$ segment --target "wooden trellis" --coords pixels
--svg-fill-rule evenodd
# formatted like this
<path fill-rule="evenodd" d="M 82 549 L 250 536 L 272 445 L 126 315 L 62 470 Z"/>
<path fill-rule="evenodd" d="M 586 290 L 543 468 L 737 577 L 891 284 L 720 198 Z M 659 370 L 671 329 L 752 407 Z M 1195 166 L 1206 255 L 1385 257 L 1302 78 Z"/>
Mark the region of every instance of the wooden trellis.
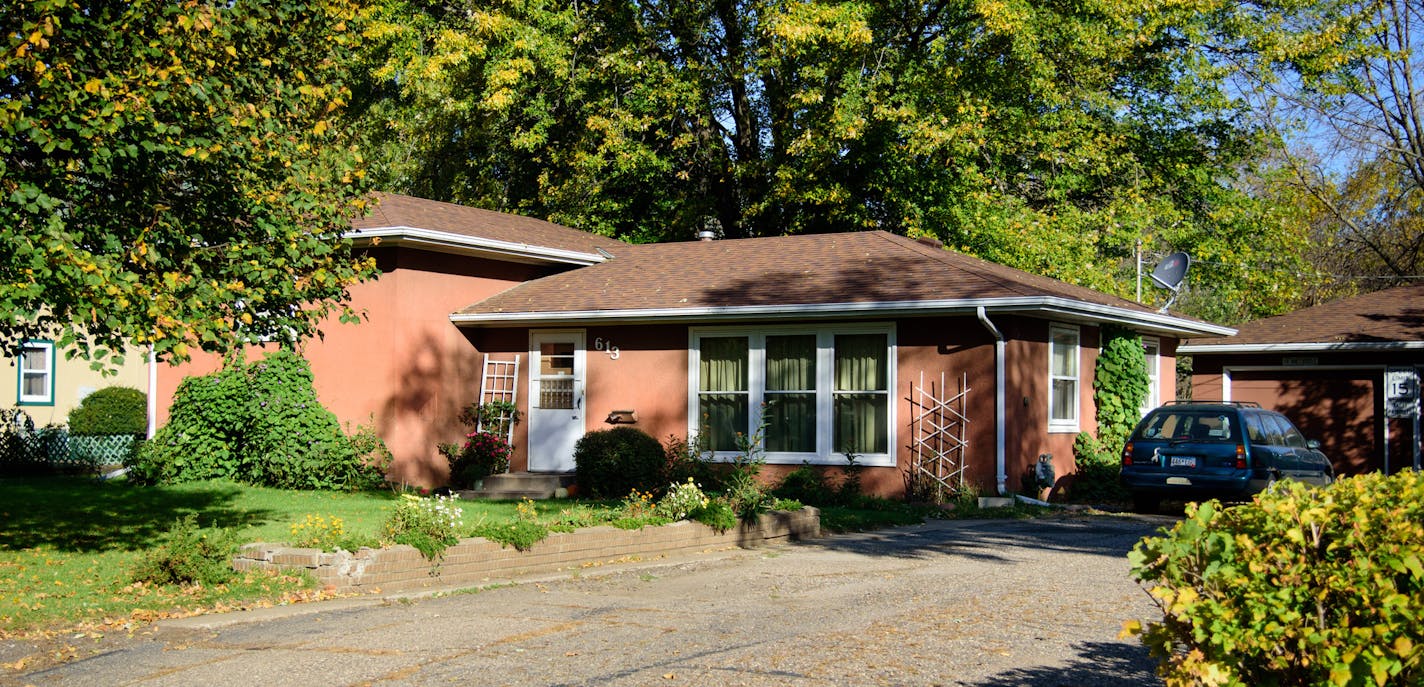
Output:
<path fill-rule="evenodd" d="M 520 357 L 516 354 L 512 360 L 496 360 L 487 354 L 483 365 L 479 403 L 482 405 L 493 401 L 506 402 L 513 406 L 517 400 L 517 385 Z M 482 431 L 496 431 L 504 433 L 506 441 L 513 442 L 513 418 L 503 413 L 498 419 L 491 423 L 496 426 L 486 427 L 483 419 L 477 428 Z"/>
<path fill-rule="evenodd" d="M 918 385 L 912 385 L 910 401 L 912 410 L 912 447 L 911 488 L 914 496 L 938 503 L 959 492 L 964 485 L 965 451 L 967 444 L 967 425 L 970 421 L 966 414 L 968 389 L 967 375 L 962 374 L 957 392 L 951 392 L 947 386 L 946 375 L 942 371 L 938 386 L 932 382 L 927 387 L 923 370 Z"/>

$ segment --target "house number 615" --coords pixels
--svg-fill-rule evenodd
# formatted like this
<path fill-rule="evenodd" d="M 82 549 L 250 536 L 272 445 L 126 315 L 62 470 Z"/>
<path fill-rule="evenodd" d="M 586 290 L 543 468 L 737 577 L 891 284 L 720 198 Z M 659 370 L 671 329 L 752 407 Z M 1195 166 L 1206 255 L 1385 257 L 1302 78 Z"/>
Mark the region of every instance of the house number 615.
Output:
<path fill-rule="evenodd" d="M 617 360 L 620 355 L 620 351 L 618 347 L 612 344 L 612 342 L 601 337 L 596 337 L 594 344 L 595 349 L 599 351 L 604 351 L 609 355 L 610 359 Z"/>

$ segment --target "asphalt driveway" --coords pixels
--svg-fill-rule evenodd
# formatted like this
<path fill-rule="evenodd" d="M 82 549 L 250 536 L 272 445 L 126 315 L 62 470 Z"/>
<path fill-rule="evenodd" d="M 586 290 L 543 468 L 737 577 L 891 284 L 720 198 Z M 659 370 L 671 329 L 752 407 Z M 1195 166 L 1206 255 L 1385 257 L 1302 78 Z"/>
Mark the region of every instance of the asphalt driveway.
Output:
<path fill-rule="evenodd" d="M 167 622 L 148 633 L 88 651 L 79 660 L 27 674 L 0 677 L 35 685 L 619 685 L 1159 685 L 1146 652 L 1136 641 L 1116 638 L 1124 620 L 1153 618 L 1157 608 L 1128 576 L 1125 555 L 1135 541 L 1171 521 L 1147 516 L 1085 516 L 1031 521 L 945 521 L 867 534 L 837 536 L 780 548 L 709 553 L 645 564 L 609 566 L 470 593 L 406 600 L 363 599 Z"/>

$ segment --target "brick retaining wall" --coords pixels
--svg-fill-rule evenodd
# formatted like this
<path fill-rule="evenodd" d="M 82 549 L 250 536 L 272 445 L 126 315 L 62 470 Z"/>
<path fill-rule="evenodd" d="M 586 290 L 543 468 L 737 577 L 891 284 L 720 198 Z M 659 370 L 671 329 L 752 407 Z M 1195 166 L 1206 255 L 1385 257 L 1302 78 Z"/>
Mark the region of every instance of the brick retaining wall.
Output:
<path fill-rule="evenodd" d="M 583 564 L 730 547 L 748 548 L 820 536 L 819 510 L 809 507 L 799 511 L 777 511 L 761 515 L 757 523 L 745 523 L 721 534 L 701 523 L 686 521 L 635 530 L 624 530 L 608 526 L 586 528 L 570 533 L 553 533 L 524 552 L 481 538 L 465 539 L 445 551 L 442 559 L 432 563 L 411 546 L 400 545 L 379 549 L 363 548 L 356 552 L 331 552 L 263 543 L 246 544 L 233 561 L 236 569 L 306 569 L 322 584 L 345 590 L 381 589 L 394 590 L 473 584 L 530 574 L 553 572 Z"/>

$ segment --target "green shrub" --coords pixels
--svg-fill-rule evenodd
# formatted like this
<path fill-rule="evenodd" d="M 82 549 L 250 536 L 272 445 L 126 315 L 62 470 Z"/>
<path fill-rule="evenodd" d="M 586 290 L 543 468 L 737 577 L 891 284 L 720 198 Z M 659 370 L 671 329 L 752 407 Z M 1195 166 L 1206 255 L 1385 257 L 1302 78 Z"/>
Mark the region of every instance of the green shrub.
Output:
<path fill-rule="evenodd" d="M 1070 496 L 1074 501 L 1124 501 L 1129 495 L 1120 485 L 1118 452 L 1141 417 L 1141 407 L 1148 397 L 1150 386 L 1145 353 L 1140 335 L 1129 330 L 1105 325 L 1102 332 L 1104 343 L 1095 365 L 1093 385 L 1098 437 L 1080 432 L 1074 444 L 1075 471 Z"/>
<path fill-rule="evenodd" d="M 821 471 L 807 463 L 803 464 L 787 474 L 772 492 L 777 497 L 797 500 L 801 502 L 819 505 L 829 505 L 834 501 L 835 490 L 827 484 Z"/>
<path fill-rule="evenodd" d="M 739 521 L 738 516 L 727 501 L 719 498 L 711 499 L 707 505 L 695 513 L 692 519 L 708 526 L 720 533 L 737 526 Z"/>
<path fill-rule="evenodd" d="M 507 546 L 511 546 L 521 551 L 527 551 L 537 542 L 546 538 L 552 529 L 541 520 L 537 505 L 530 499 L 525 498 L 516 505 L 515 519 L 509 522 L 489 523 L 480 522 L 474 529 L 472 534 Z M 572 531 L 570 528 L 563 531 Z"/>
<path fill-rule="evenodd" d="M 654 438 L 638 429 L 630 427 L 616 427 L 611 429 L 586 433 L 576 444 L 574 457 L 578 484 L 587 495 L 599 498 L 619 498 L 634 490 L 649 491 L 663 487 L 666 457 L 663 446 Z"/>
<path fill-rule="evenodd" d="M 1121 469 L 1119 456 L 1120 446 L 1114 448 L 1083 431 L 1076 438 L 1073 446 L 1076 471 L 1068 497 L 1073 501 L 1097 503 L 1126 501 L 1130 495 L 1122 485 L 1119 477 Z"/>
<path fill-rule="evenodd" d="M 1424 683 L 1424 474 L 1408 472 L 1387 477 L 1379 474 L 1342 479 L 1327 488 L 1313 489 L 1291 481 L 1258 496 L 1253 503 L 1225 509 L 1215 501 L 1187 507 L 1187 518 L 1160 536 L 1143 539 L 1130 555 L 1134 577 L 1144 582 L 1163 613 L 1161 621 L 1127 625 L 1154 652 L 1168 685 L 1403 685 Z"/>
<path fill-rule="evenodd" d="M 848 455 L 843 475 L 837 484 L 827 478 L 825 468 L 804 463 L 786 475 L 771 492 L 773 496 L 819 506 L 832 505 L 852 505 L 863 496 L 861 482 L 861 474 L 865 467 L 852 455 Z"/>
<path fill-rule="evenodd" d="M 167 484 L 214 479 L 225 479 L 254 485 L 294 489 L 364 489 L 380 485 L 389 462 L 389 453 L 370 429 L 360 428 L 353 438 L 344 434 L 337 419 L 316 397 L 308 362 L 291 351 L 276 351 L 254 362 L 231 361 L 224 369 L 205 376 L 184 378 L 175 394 L 169 422 L 127 462 L 130 479 L 141 484 Z"/>
<path fill-rule="evenodd" d="M 770 508 L 771 499 L 760 480 L 760 473 L 765 464 L 765 457 L 761 450 L 765 427 L 764 423 L 752 436 L 737 436 L 738 450 L 726 467 L 722 496 L 741 519 L 750 521 Z"/>
<path fill-rule="evenodd" d="M 490 523 L 482 524 L 474 528 L 473 535 L 514 548 L 521 551 L 527 551 L 536 543 L 547 537 L 550 531 L 549 527 L 539 522 L 523 520 L 517 520 L 512 522 Z"/>
<path fill-rule="evenodd" d="M 664 447 L 665 457 L 664 476 L 663 483 L 677 484 L 691 479 L 707 490 L 720 492 L 722 488 L 723 471 L 719 469 L 719 465 L 705 458 L 708 452 L 707 444 L 695 433 L 688 441 L 676 436 L 669 436 Z"/>
<path fill-rule="evenodd" d="M 442 444 L 438 447 L 449 463 L 449 484 L 456 489 L 472 489 L 476 483 L 493 474 L 500 474 L 508 471 L 512 447 L 501 434 L 477 430 L 468 433 L 464 444 Z"/>
<path fill-rule="evenodd" d="M 695 516 L 696 512 L 707 506 L 711 501 L 690 477 L 687 481 L 671 485 L 663 497 L 659 500 L 654 508 L 654 514 L 675 521 Z"/>
<path fill-rule="evenodd" d="M 381 538 L 386 543 L 410 545 L 420 551 L 424 557 L 432 561 L 438 559 L 448 547 L 458 543 L 461 534 L 463 510 L 457 505 L 457 498 L 440 496 L 424 498 L 411 494 L 403 494 L 383 524 Z"/>
<path fill-rule="evenodd" d="M 308 513 L 301 522 L 293 523 L 289 528 L 291 538 L 289 544 L 298 547 L 314 548 L 326 551 L 341 549 L 354 552 L 362 546 L 376 547 L 380 544 L 374 537 L 364 536 L 346 531 L 344 519 L 333 516 L 324 516 Z"/>
<path fill-rule="evenodd" d="M 471 429 L 462 443 L 439 443 L 437 447 L 449 464 L 449 485 L 457 489 L 472 489 L 477 482 L 491 475 L 508 472 L 513 448 L 508 439 L 512 429 L 520 421 L 520 413 L 511 401 L 492 401 L 482 404 L 473 404 L 460 413 L 460 421 Z"/>
<path fill-rule="evenodd" d="M 132 388 L 115 386 L 100 389 L 86 396 L 68 415 L 68 426 L 70 434 L 75 436 L 124 435 L 144 435 L 147 430 L 147 398 L 144 392 Z"/>
<path fill-rule="evenodd" d="M 227 582 L 237 575 L 232 566 L 232 557 L 239 547 L 237 532 L 227 529 L 203 529 L 198 526 L 196 514 L 191 513 L 175 521 L 174 525 L 162 536 L 159 544 L 143 554 L 132 574 L 133 581 L 161 585 L 171 584 L 211 586 Z"/>
<path fill-rule="evenodd" d="M 1141 408 L 1151 391 L 1145 351 L 1141 337 L 1133 331 L 1111 326 L 1103 326 L 1102 336 L 1105 341 L 1096 360 L 1093 381 L 1098 437 L 1109 446 L 1122 444 L 1141 418 Z"/>

